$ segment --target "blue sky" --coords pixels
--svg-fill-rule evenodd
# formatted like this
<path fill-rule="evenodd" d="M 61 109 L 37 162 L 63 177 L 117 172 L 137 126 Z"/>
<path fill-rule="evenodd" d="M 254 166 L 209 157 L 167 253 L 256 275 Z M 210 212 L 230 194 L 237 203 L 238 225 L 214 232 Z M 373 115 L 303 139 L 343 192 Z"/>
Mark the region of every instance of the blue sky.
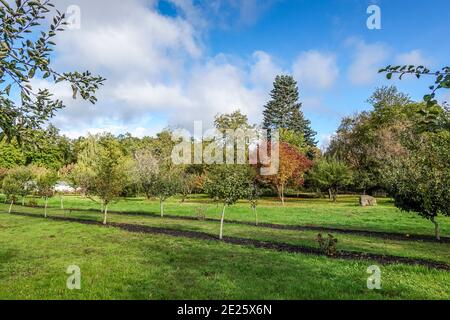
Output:
<path fill-rule="evenodd" d="M 61 0 L 62 6 L 76 3 L 82 10 L 81 29 L 64 34 L 58 40 L 62 43 L 55 56 L 56 65 L 61 68 L 88 68 L 105 76 L 108 80 L 96 107 L 89 107 L 82 103 L 67 100 L 68 108 L 56 116 L 53 122 L 70 136 L 109 130 L 115 133 L 130 132 L 137 135 L 153 134 L 166 126 L 181 126 L 189 129 L 194 119 L 210 123 L 218 112 L 230 112 L 238 108 L 247 113 L 253 122 L 260 122 L 262 109 L 267 99 L 273 77 L 278 73 L 292 73 L 298 81 L 305 114 L 311 121 L 322 144 L 326 144 L 344 116 L 370 108 L 365 102 L 377 86 L 395 84 L 415 99 L 422 99 L 433 79 L 418 80 L 388 81 L 376 71 L 389 64 L 403 63 L 425 64 L 433 68 L 439 68 L 449 64 L 450 50 L 449 32 L 450 4 L 448 0 L 423 1 L 391 0 L 270 0 L 266 1 L 246 0 L 219 0 L 201 1 L 181 0 L 155 1 L 147 0 L 113 1 Z M 370 4 L 377 4 L 381 10 L 381 30 L 369 30 L 365 24 L 369 16 L 366 11 Z M 54 87 L 58 94 L 67 98 L 68 94 L 64 88 Z"/>
<path fill-rule="evenodd" d="M 275 2 L 253 26 L 236 26 L 231 29 L 213 31 L 210 36 L 211 54 L 226 52 L 248 57 L 256 50 L 262 50 L 277 58 L 280 64 L 287 68 L 300 52 L 312 49 L 336 54 L 338 67 L 344 72 L 352 62 L 352 49 L 346 45 L 350 37 L 369 43 L 382 43 L 395 54 L 419 50 L 426 59 L 435 67 L 448 65 L 450 54 L 450 41 L 445 40 L 450 31 L 450 3 L 446 0 L 438 1 L 414 1 L 400 0 L 378 1 L 354 0 L 338 0 L 324 1 L 299 0 Z M 364 103 L 377 85 L 389 84 L 384 78 L 365 85 L 352 85 L 342 74 L 337 85 L 320 93 L 324 100 L 324 105 L 328 110 L 324 113 L 306 109 L 306 115 L 313 120 L 313 126 L 322 135 L 328 135 L 337 127 L 339 120 L 336 115 L 344 115 L 370 107 Z M 427 90 L 428 82 L 413 80 L 395 84 L 416 99 L 420 99 Z M 369 30 L 365 25 L 369 16 L 366 12 L 368 6 L 375 3 L 381 8 L 382 30 Z M 299 85 L 302 94 L 307 94 L 302 87 L 301 81 Z M 387 64 L 399 62 L 386 59 Z"/>

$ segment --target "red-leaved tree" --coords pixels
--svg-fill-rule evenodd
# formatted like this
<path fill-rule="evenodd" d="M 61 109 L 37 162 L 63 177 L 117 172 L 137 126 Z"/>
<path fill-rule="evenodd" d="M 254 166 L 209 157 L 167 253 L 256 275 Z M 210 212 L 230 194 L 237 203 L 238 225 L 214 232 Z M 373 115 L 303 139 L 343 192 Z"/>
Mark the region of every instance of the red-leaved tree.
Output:
<path fill-rule="evenodd" d="M 279 142 L 279 151 L 278 170 L 276 174 L 267 176 L 260 175 L 259 179 L 264 182 L 269 183 L 276 188 L 279 197 L 283 205 L 284 205 L 286 187 L 289 185 L 299 186 L 304 183 L 304 175 L 307 170 L 311 168 L 312 164 L 312 161 L 308 159 L 306 155 L 302 153 L 299 149 L 285 142 Z M 271 149 L 271 145 L 269 143 L 269 150 Z M 272 161 L 276 161 L 276 159 L 272 159 Z"/>

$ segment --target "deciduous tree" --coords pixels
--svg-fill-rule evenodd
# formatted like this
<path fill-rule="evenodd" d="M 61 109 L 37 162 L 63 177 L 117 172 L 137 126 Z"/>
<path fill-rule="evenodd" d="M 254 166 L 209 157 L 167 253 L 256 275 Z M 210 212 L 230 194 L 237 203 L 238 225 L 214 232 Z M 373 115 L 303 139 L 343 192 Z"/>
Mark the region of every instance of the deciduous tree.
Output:
<path fill-rule="evenodd" d="M 180 178 L 180 192 L 182 196 L 182 202 L 186 202 L 185 201 L 194 191 L 198 183 L 198 179 L 199 179 L 198 175 L 184 171 L 181 175 Z"/>
<path fill-rule="evenodd" d="M 256 180 L 254 180 L 249 183 L 247 193 L 247 198 L 249 202 L 253 212 L 255 219 L 255 224 L 257 227 L 259 223 L 257 209 L 258 203 L 261 195 L 261 191 Z"/>
<path fill-rule="evenodd" d="M 160 166 L 159 172 L 156 178 L 152 188 L 152 193 L 159 199 L 160 205 L 160 211 L 161 217 L 164 217 L 164 204 L 166 200 L 174 196 L 180 192 L 180 172 L 176 170 L 168 168 L 164 166 Z"/>
<path fill-rule="evenodd" d="M 96 91 L 105 80 L 101 77 L 92 75 L 89 71 L 81 72 L 58 72 L 52 67 L 50 62 L 53 49 L 55 45 L 54 38 L 59 32 L 63 31 L 66 24 L 65 14 L 55 10 L 51 0 L 29 0 L 11 1 L 1 0 L 0 5 L 0 32 L 1 36 L 0 45 L 0 83 L 3 87 L 0 90 L 0 141 L 5 136 L 10 140 L 15 137 L 20 143 L 26 134 L 29 128 L 35 128 L 40 126 L 53 116 L 55 111 L 63 107 L 62 101 L 54 99 L 50 91 L 44 87 L 35 92 L 31 85 L 31 80 L 46 79 L 55 83 L 66 82 L 71 85 L 74 99 L 78 96 L 93 103 L 97 100 L 95 96 Z M 47 30 L 45 26 L 49 17 L 51 22 Z M 20 99 L 19 105 L 15 102 Z"/>
<path fill-rule="evenodd" d="M 223 227 L 226 207 L 234 204 L 241 199 L 245 199 L 248 194 L 249 186 L 251 182 L 251 168 L 245 165 L 216 165 L 211 168 L 206 181 L 205 188 L 210 197 L 221 202 L 223 206 L 221 218 L 219 238 L 223 240 Z"/>
<path fill-rule="evenodd" d="M 450 132 L 446 130 L 424 133 L 419 136 L 412 136 L 409 141 L 405 142 L 407 149 L 407 155 L 400 158 L 392 159 L 389 170 L 384 177 L 387 180 L 390 187 L 390 194 L 394 197 L 396 206 L 403 210 L 410 212 L 416 212 L 423 217 L 431 221 L 435 226 L 435 235 L 438 240 L 440 239 L 440 230 L 437 218 L 439 215 L 450 216 L 450 148 Z"/>
<path fill-rule="evenodd" d="M 6 195 L 8 201 L 10 201 L 10 206 L 8 212 L 11 213 L 13 205 L 17 198 L 20 194 L 22 190 L 23 185 L 22 184 L 19 180 L 17 180 L 15 176 L 11 174 L 7 174 L 5 178 L 3 179 L 2 188 L 3 193 Z"/>
<path fill-rule="evenodd" d="M 296 148 L 285 142 L 279 142 L 279 159 L 275 159 L 272 161 L 278 161 L 278 170 L 277 174 L 268 176 L 260 176 L 260 180 L 268 182 L 274 186 L 283 205 L 284 205 L 286 187 L 290 184 L 297 186 L 303 185 L 304 179 L 304 173 L 311 167 L 312 163 L 307 157 Z"/>
<path fill-rule="evenodd" d="M 107 224 L 108 205 L 114 200 L 119 197 L 121 193 L 129 181 L 131 175 L 132 165 L 131 159 L 126 157 L 123 153 L 117 140 L 112 136 L 108 134 L 91 136 L 82 157 L 77 165 L 82 182 L 78 182 L 83 184 L 87 194 L 93 199 L 95 196 L 101 199 L 102 209 L 104 215 L 103 224 Z"/>
<path fill-rule="evenodd" d="M 44 216 L 47 217 L 48 199 L 54 195 L 54 187 L 58 179 L 56 172 L 48 169 L 43 169 L 37 177 L 36 184 L 36 191 L 37 195 L 43 197 L 45 202 L 44 209 Z"/>
<path fill-rule="evenodd" d="M 436 97 L 436 91 L 443 89 L 450 89 L 450 67 L 448 66 L 444 67 L 440 70 L 433 71 L 423 66 L 406 65 L 402 65 L 392 66 L 390 65 L 378 71 L 381 73 L 385 73 L 388 80 L 392 79 L 393 75 L 398 75 L 400 80 L 406 75 L 413 75 L 419 79 L 423 76 L 430 76 L 435 78 L 435 83 L 428 88 L 432 91 L 424 96 L 424 101 L 430 106 L 437 104 Z"/>
<path fill-rule="evenodd" d="M 339 189 L 346 186 L 350 184 L 352 177 L 350 169 L 343 163 L 333 158 L 327 159 L 322 159 L 315 163 L 313 167 L 308 173 L 307 177 L 312 182 L 311 184 L 322 190 L 328 191 L 333 202 L 336 202 Z"/>
<path fill-rule="evenodd" d="M 154 188 L 159 172 L 159 165 L 158 161 L 150 149 L 142 149 L 137 151 L 134 155 L 134 176 L 137 182 L 142 190 L 145 194 L 148 200 L 154 195 Z"/>

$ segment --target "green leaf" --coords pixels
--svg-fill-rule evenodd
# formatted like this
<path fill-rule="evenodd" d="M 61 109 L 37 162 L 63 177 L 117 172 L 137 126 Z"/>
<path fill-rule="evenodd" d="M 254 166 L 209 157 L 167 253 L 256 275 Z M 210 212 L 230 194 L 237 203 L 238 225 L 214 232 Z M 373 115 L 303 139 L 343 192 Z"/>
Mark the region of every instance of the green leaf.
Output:
<path fill-rule="evenodd" d="M 0 2 L 2 2 L 4 6 L 8 9 L 12 9 L 11 8 L 6 0 L 0 0 Z"/>
<path fill-rule="evenodd" d="M 5 89 L 5 93 L 9 96 L 10 95 L 11 85 L 10 83 Z"/>

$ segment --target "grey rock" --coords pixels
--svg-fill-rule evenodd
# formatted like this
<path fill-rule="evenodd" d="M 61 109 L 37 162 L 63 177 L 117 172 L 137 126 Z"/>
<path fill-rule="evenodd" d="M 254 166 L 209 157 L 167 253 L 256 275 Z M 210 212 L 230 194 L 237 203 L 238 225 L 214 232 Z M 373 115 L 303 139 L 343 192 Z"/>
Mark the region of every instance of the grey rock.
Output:
<path fill-rule="evenodd" d="M 376 206 L 377 204 L 376 198 L 366 195 L 361 195 L 359 201 L 360 205 L 364 207 L 369 206 Z"/>

